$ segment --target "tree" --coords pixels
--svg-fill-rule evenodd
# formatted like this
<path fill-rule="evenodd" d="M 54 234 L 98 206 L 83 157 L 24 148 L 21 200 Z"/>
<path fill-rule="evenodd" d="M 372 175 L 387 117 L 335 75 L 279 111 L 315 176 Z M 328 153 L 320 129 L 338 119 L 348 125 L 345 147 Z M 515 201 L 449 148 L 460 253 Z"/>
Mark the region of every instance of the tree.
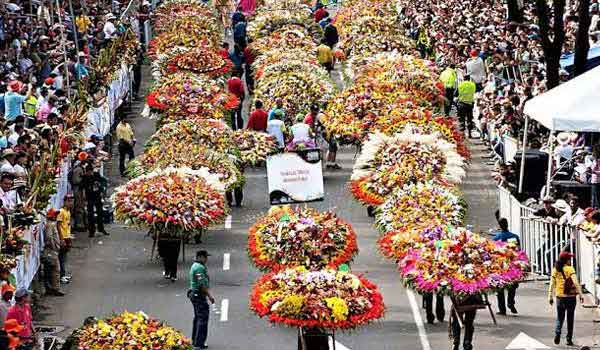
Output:
<path fill-rule="evenodd" d="M 522 0 L 507 0 L 508 14 L 508 20 L 509 22 L 513 22 L 522 23 L 524 18 L 523 17 L 523 7 Z"/>
<path fill-rule="evenodd" d="M 559 82 L 560 59 L 565 39 L 565 31 L 563 18 L 565 10 L 565 0 L 554 0 L 552 3 L 552 10 L 548 5 L 547 0 L 535 0 L 536 9 L 540 34 L 540 38 L 546 62 L 546 71 L 547 85 L 548 89 L 558 86 Z"/>
<path fill-rule="evenodd" d="M 587 58 L 590 47 L 589 42 L 589 29 L 591 20 L 589 8 L 590 6 L 590 0 L 579 0 L 578 17 L 579 19 L 575 45 L 574 75 L 577 76 L 585 72 L 587 62 Z"/>

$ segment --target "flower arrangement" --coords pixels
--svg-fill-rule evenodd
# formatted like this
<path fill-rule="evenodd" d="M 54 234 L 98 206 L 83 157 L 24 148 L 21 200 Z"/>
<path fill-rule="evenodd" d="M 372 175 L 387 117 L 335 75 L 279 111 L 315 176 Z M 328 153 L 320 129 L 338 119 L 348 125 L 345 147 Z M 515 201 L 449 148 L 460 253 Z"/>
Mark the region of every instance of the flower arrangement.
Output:
<path fill-rule="evenodd" d="M 2 246 L 1 250 L 2 254 L 4 254 L 16 256 L 24 254 L 24 248 L 31 243 L 24 239 L 25 228 L 21 226 L 13 226 L 7 230 L 2 237 Z"/>
<path fill-rule="evenodd" d="M 267 156 L 278 152 L 278 144 L 274 137 L 266 133 L 256 131 L 247 129 L 240 129 L 233 132 L 233 139 L 240 152 L 240 159 L 242 164 L 247 165 L 255 166 L 262 162 L 266 161 Z"/>
<path fill-rule="evenodd" d="M 289 28 L 294 27 L 307 32 L 313 39 L 316 43 L 322 36 L 322 31 L 320 27 L 314 20 L 309 6 L 301 6 L 294 8 L 283 8 L 276 4 L 274 8 L 266 8 L 258 9 L 256 14 L 252 20 L 248 24 L 247 33 L 248 37 L 253 39 L 254 41 L 264 37 L 268 36 L 284 27 Z"/>
<path fill-rule="evenodd" d="M 180 332 L 156 319 L 151 318 L 142 312 L 132 313 L 127 311 L 109 318 L 105 320 L 101 320 L 83 327 L 74 333 L 76 341 L 77 349 L 82 350 L 127 349 L 151 349 L 174 350 L 192 350 L 191 340 L 187 338 Z"/>
<path fill-rule="evenodd" d="M 147 96 L 147 103 L 150 108 L 169 115 L 179 115 L 183 117 L 191 114 L 213 116 L 213 109 L 231 110 L 237 108 L 239 101 L 236 96 L 227 92 L 224 88 L 208 78 L 201 76 L 182 73 L 177 73 L 171 75 L 165 76 L 152 92 Z"/>
<path fill-rule="evenodd" d="M 0 272 L 9 272 L 15 268 L 17 267 L 16 257 L 12 256 L 13 255 L 0 254 Z"/>
<path fill-rule="evenodd" d="M 149 227 L 159 232 L 167 232 L 177 235 L 184 235 L 205 228 L 210 225 L 220 222 L 228 212 L 223 193 L 225 187 L 219 180 L 218 176 L 210 173 L 209 169 L 205 168 L 194 170 L 187 168 L 168 168 L 154 171 L 146 175 L 139 176 L 116 189 L 113 198 L 116 220 L 136 225 Z"/>
<path fill-rule="evenodd" d="M 186 51 L 176 55 L 167 61 L 167 72 L 172 73 L 186 71 L 199 74 L 204 74 L 210 77 L 220 77 L 229 73 L 233 67 L 233 63 L 228 59 L 223 58 L 216 49 L 205 46 Z"/>
<path fill-rule="evenodd" d="M 432 180 L 439 184 L 458 184 L 465 175 L 463 158 L 456 153 L 454 145 L 440 139 L 435 135 L 426 135 L 405 133 L 388 136 L 376 132 L 370 136 L 354 166 L 351 178 L 350 189 L 355 198 L 365 204 L 374 205 L 380 205 L 395 188 L 411 183 L 428 181 Z"/>
<path fill-rule="evenodd" d="M 295 50 L 303 52 L 304 55 L 315 52 L 317 45 L 306 29 L 297 26 L 287 25 L 273 32 L 268 36 L 262 37 L 251 43 L 249 47 L 253 50 L 260 56 L 269 51 L 274 51 L 278 53 L 284 54 L 289 50 Z"/>
<path fill-rule="evenodd" d="M 225 154 L 210 150 L 205 145 L 196 143 L 187 143 L 178 142 L 170 144 L 166 147 L 162 144 L 157 143 L 145 149 L 143 154 L 128 164 L 128 176 L 135 177 L 158 169 L 172 167 L 187 167 L 194 170 L 202 168 L 207 168 L 211 174 L 216 174 L 227 190 L 230 190 L 243 184 L 243 177 L 233 160 Z"/>
<path fill-rule="evenodd" d="M 431 293 L 457 295 L 473 294 L 501 288 L 520 281 L 525 278 L 529 265 L 526 255 L 523 251 L 519 250 L 516 241 L 503 242 L 490 240 L 463 228 L 446 227 L 442 230 L 427 230 L 423 232 L 428 235 L 422 242 L 404 253 L 398 263 L 400 275 L 404 283 L 420 293 Z"/>
<path fill-rule="evenodd" d="M 195 121 L 181 120 L 176 122 L 165 124 L 150 137 L 146 145 L 147 148 L 154 147 L 159 147 L 163 149 L 180 149 L 181 144 L 195 144 L 209 149 L 216 152 L 228 154 L 238 157 L 239 153 L 233 139 L 233 131 L 223 122 L 219 120 L 201 120 Z"/>
<path fill-rule="evenodd" d="M 283 207 L 272 207 L 267 215 L 258 220 L 249 230 L 248 243 L 249 255 L 255 265 L 261 270 L 274 271 L 299 266 L 305 266 L 310 269 L 317 269 L 326 267 L 333 268 L 350 261 L 358 252 L 355 234 L 350 224 L 337 217 L 332 211 L 321 212 L 309 207 L 292 209 L 288 206 Z"/>
<path fill-rule="evenodd" d="M 313 149 L 317 148 L 317 145 L 314 139 L 310 138 L 307 139 L 295 140 L 290 141 L 286 146 L 285 149 L 286 152 L 292 152 L 305 150 L 309 149 Z"/>
<path fill-rule="evenodd" d="M 180 0 L 176 1 L 172 1 L 164 2 L 152 12 L 153 24 L 156 32 L 159 33 L 166 31 L 178 30 L 178 28 L 172 26 L 169 22 L 175 17 L 188 17 L 193 16 L 200 17 L 215 18 L 213 10 L 203 3 L 195 0 Z"/>
<path fill-rule="evenodd" d="M 456 193 L 455 189 L 439 185 L 432 182 L 419 182 L 405 185 L 403 188 L 397 189 L 393 192 L 381 206 L 377 208 L 376 225 L 382 233 L 393 231 L 408 230 L 413 227 L 419 227 L 433 225 L 441 225 L 445 224 L 457 226 L 462 224 L 466 213 L 466 203 L 462 197 Z"/>
<path fill-rule="evenodd" d="M 352 329 L 370 322 L 382 317 L 384 312 L 384 306 L 382 297 L 375 285 L 362 277 L 345 272 L 326 269 L 315 271 L 308 271 L 302 267 L 277 272 L 273 272 L 265 275 L 256 284 L 251 294 L 250 301 L 250 307 L 259 317 L 268 317 L 270 322 L 295 327 L 300 327 L 338 329 Z"/>
<path fill-rule="evenodd" d="M 268 66 L 268 70 L 262 72 L 256 80 L 256 85 L 255 92 L 256 98 L 265 102 L 265 108 L 270 109 L 275 106 L 275 101 L 279 99 L 283 100 L 283 105 L 286 115 L 291 116 L 301 113 L 308 113 L 312 104 L 324 105 L 331 97 L 333 93 L 333 85 L 326 72 L 322 68 L 301 62 L 289 62 L 283 61 L 278 63 Z M 297 69 L 300 67 L 307 67 L 304 69 Z"/>

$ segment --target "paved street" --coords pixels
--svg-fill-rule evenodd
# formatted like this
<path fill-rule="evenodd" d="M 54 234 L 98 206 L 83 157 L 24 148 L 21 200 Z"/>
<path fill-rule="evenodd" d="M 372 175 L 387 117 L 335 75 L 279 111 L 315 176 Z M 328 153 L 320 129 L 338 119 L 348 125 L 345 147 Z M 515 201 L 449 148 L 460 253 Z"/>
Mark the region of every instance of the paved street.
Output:
<path fill-rule="evenodd" d="M 185 262 L 180 262 L 180 278 L 175 284 L 162 279 L 160 261 L 150 260 L 152 241 L 145 233 L 117 223 L 108 227 L 111 236 L 88 239 L 86 234 L 78 234 L 69 262 L 74 281 L 66 287 L 67 298 L 46 298 L 44 303 L 50 307 L 44 314 L 43 323 L 64 325 L 69 329 L 79 326 L 85 317 L 92 315 L 101 317 L 125 310 L 135 311 L 140 310 L 164 320 L 189 335 L 191 331 L 192 307 L 185 295 L 188 283 L 187 273 L 194 252 L 201 247 L 212 253 L 208 265 L 211 276 L 213 293 L 217 298 L 216 308 L 211 313 L 211 318 L 208 343 L 211 349 L 275 349 L 279 350 L 296 349 L 295 330 L 272 326 L 266 321 L 258 318 L 248 310 L 248 296 L 254 282 L 261 274 L 249 264 L 246 251 L 247 229 L 269 208 L 266 173 L 264 169 L 251 169 L 246 172 L 244 207 L 232 209 L 231 227 L 214 227 L 206 234 L 201 245 L 186 245 L 185 250 Z M 378 285 L 382 292 L 387 309 L 385 317 L 381 321 L 353 332 L 337 334 L 338 349 L 448 349 L 448 323 L 423 326 L 419 321 L 425 315 L 420 308 L 421 298 L 417 295 L 411 308 L 411 294 L 401 286 L 393 263 L 382 258 L 376 251 L 377 234 L 365 209 L 352 199 L 347 188 L 355 150 L 349 147 L 339 154 L 343 170 L 325 172 L 326 197 L 324 202 L 309 204 L 319 209 L 333 209 L 352 224 L 358 236 L 360 253 L 352 266 L 354 273 L 363 273 Z M 553 311 L 547 303 L 544 282 L 530 282 L 522 285 L 518 292 L 517 306 L 520 315 L 500 318 L 495 327 L 488 312 L 480 310 L 476 322 L 475 349 L 496 350 L 504 349 L 521 331 L 549 346 L 552 342 L 554 316 Z M 483 150 L 482 145 L 472 145 L 473 159 L 463 190 L 470 207 L 467 224 L 484 231 L 494 227 L 495 193 L 488 169 L 481 157 Z M 590 345 L 594 334 L 591 311 L 577 309 L 576 343 Z M 143 141 L 154 132 L 154 122 L 137 116 L 133 121 L 139 142 L 136 150 L 139 154 Z M 121 182 L 114 161 L 109 172 L 113 185 Z M 132 115 L 136 116 L 144 103 L 137 100 Z M 225 262 L 229 253 L 229 267 Z M 495 295 L 490 299 L 495 305 Z"/>

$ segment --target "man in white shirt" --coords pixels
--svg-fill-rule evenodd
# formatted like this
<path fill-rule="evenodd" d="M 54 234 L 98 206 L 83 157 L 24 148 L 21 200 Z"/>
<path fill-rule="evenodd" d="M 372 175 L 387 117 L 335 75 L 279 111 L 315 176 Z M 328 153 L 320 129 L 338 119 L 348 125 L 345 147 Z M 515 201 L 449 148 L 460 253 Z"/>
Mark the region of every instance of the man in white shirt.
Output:
<path fill-rule="evenodd" d="M 16 191 L 12 189 L 14 183 L 13 176 L 9 174 L 2 174 L 0 177 L 0 200 L 2 203 L 3 208 L 9 211 L 13 211 L 19 203 L 18 195 Z"/>
<path fill-rule="evenodd" d="M 280 119 L 283 115 L 283 112 L 280 110 L 274 113 L 271 120 L 267 121 L 267 127 L 266 131 L 277 140 L 279 148 L 284 148 L 285 144 L 284 137 L 285 127 L 285 123 Z"/>
<path fill-rule="evenodd" d="M 303 122 L 304 118 L 305 117 L 301 114 L 300 113 L 297 117 L 297 122 L 291 127 L 291 131 L 293 138 L 293 142 L 300 142 L 302 141 L 311 139 L 310 134 L 311 129 L 309 125 Z"/>
<path fill-rule="evenodd" d="M 112 22 L 115 20 L 115 16 L 111 13 L 110 13 L 105 16 L 105 21 L 106 21 L 103 28 L 103 32 L 106 40 L 113 39 L 116 35 L 116 28 Z"/>
<path fill-rule="evenodd" d="M 17 145 L 19 137 L 21 137 L 25 132 L 24 126 L 21 124 L 15 124 L 14 126 L 14 130 L 8 138 L 8 140 L 9 146 L 13 147 L 13 146 Z"/>
<path fill-rule="evenodd" d="M 479 54 L 477 50 L 472 50 L 470 54 L 471 57 L 466 61 L 466 74 L 470 76 L 472 80 L 476 85 L 477 91 L 481 91 L 484 82 L 486 77 L 486 69 L 485 64 L 482 58 L 478 56 Z"/>

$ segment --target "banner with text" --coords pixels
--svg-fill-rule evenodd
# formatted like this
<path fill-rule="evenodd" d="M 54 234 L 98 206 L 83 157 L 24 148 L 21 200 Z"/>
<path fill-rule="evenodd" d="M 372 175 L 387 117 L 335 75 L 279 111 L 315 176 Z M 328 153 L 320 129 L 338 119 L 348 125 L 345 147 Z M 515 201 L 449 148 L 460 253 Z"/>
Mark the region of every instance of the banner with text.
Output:
<path fill-rule="evenodd" d="M 324 187 L 323 182 L 322 167 L 319 150 L 311 150 L 297 153 L 284 153 L 271 156 L 267 158 L 267 169 L 269 196 L 271 205 L 319 201 L 324 199 Z"/>

